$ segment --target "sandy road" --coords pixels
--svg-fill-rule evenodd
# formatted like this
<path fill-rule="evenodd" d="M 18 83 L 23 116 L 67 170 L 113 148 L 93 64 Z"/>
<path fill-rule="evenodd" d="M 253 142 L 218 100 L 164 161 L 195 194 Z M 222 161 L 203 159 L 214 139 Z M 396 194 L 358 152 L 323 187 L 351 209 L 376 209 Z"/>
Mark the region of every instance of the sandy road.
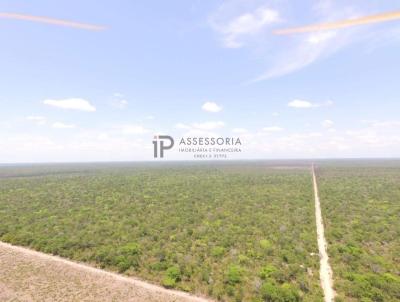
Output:
<path fill-rule="evenodd" d="M 109 272 L 54 256 L 34 251 L 29 249 L 0 242 L 0 301 L 22 301 L 26 302 L 30 301 L 51 302 L 60 301 L 64 302 L 81 301 L 92 302 L 108 301 L 151 302 L 210 302 L 211 300 L 191 295 L 187 293 L 168 289 L 132 278 Z"/>
<path fill-rule="evenodd" d="M 315 201 L 315 211 L 317 232 L 317 236 L 318 246 L 320 258 L 320 276 L 321 286 L 323 290 L 325 302 L 333 302 L 336 294 L 333 288 L 333 273 L 331 267 L 329 263 L 329 257 L 327 253 L 327 245 L 326 240 L 324 234 L 324 228 L 322 216 L 318 191 L 317 181 L 316 180 L 314 164 L 312 164 L 312 172 L 313 182 Z"/>

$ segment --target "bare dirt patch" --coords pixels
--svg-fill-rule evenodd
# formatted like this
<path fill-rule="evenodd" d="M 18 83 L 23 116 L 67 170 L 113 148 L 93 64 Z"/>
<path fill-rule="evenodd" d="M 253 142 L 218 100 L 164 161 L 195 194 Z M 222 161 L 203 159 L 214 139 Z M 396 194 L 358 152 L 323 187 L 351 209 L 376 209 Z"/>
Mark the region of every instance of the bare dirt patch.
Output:
<path fill-rule="evenodd" d="M 142 281 L 94 268 L 83 264 L 77 263 L 53 256 L 0 242 L 0 301 L 38 301 L 42 302 L 67 301 L 99 301 L 160 302 L 206 302 L 211 300 L 193 296 L 187 293 L 170 290 Z"/>

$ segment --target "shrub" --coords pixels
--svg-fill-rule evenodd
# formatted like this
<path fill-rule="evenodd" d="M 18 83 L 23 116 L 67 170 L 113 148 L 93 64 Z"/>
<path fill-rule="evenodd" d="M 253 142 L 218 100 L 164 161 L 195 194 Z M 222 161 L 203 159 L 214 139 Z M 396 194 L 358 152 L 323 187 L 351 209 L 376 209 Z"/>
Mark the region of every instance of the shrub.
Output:
<path fill-rule="evenodd" d="M 174 266 L 172 267 L 170 267 L 166 270 L 165 275 L 162 281 L 163 286 L 170 288 L 175 287 L 177 282 L 179 282 L 181 279 L 181 272 L 179 268 L 180 267 Z"/>
<path fill-rule="evenodd" d="M 225 252 L 225 248 L 224 248 L 220 246 L 218 246 L 214 247 L 211 251 L 211 255 L 215 257 L 221 257 Z"/>
<path fill-rule="evenodd" d="M 173 279 L 167 276 L 165 276 L 162 281 L 162 285 L 167 288 L 171 288 L 175 287 L 176 283 L 177 282 Z"/>
<path fill-rule="evenodd" d="M 267 282 L 262 286 L 261 291 L 262 298 L 266 300 L 264 301 L 271 302 L 296 302 L 300 301 L 300 297 L 297 288 L 292 285 L 288 283 L 284 283 L 284 284 L 280 286 L 270 282 Z"/>
<path fill-rule="evenodd" d="M 260 243 L 261 248 L 266 249 L 270 248 L 271 246 L 271 244 L 269 240 L 263 239 L 264 240 L 260 240 L 259 245 Z"/>
<path fill-rule="evenodd" d="M 228 284 L 233 285 L 241 282 L 242 280 L 243 270 L 240 266 L 236 265 L 230 265 L 228 269 L 226 275 L 226 280 Z"/>
<path fill-rule="evenodd" d="M 139 245 L 137 243 L 131 242 L 133 243 L 129 243 L 123 246 L 122 246 L 120 250 L 122 254 L 127 255 L 135 255 L 139 254 L 140 250 Z"/>
<path fill-rule="evenodd" d="M 175 280 L 176 281 L 180 281 L 181 277 L 181 272 L 179 268 L 180 267 L 174 266 L 169 268 L 168 268 L 166 272 L 166 275 L 171 278 Z"/>

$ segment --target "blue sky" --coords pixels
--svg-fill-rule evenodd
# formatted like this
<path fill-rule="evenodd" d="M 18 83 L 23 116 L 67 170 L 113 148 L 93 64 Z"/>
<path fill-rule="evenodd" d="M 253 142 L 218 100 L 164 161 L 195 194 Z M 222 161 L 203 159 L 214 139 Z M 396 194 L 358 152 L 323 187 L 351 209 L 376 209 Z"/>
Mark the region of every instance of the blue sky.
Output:
<path fill-rule="evenodd" d="M 0 84 L 0 162 L 152 160 L 152 138 L 155 133 L 166 133 L 176 137 L 189 135 L 240 136 L 244 141 L 242 153 L 233 158 L 311 158 L 334 157 L 398 157 L 400 153 L 400 111 L 398 67 L 400 63 L 400 20 L 357 26 L 335 30 L 278 36 L 272 33 L 276 29 L 334 21 L 398 10 L 397 1 L 294 1 L 115 1 L 111 2 L 87 1 L 13 1 L 0 2 L 0 13 L 13 13 L 54 18 L 105 26 L 105 30 L 95 31 L 0 17 Z M 168 159 L 183 159 L 180 154 L 171 151 Z"/>

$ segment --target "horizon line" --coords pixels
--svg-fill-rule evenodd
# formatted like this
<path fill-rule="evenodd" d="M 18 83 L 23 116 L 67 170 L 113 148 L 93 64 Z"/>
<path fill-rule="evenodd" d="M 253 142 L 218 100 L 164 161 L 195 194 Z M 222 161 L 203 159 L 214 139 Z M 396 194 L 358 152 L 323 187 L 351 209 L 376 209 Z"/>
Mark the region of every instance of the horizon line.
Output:
<path fill-rule="evenodd" d="M 400 160 L 400 157 L 313 157 L 301 158 L 289 157 L 284 158 L 258 158 L 250 159 L 252 158 L 236 159 L 206 159 L 208 160 L 200 159 L 167 159 L 159 160 L 161 159 L 147 160 L 123 160 L 119 161 L 115 160 L 108 161 L 104 160 L 94 161 L 68 161 L 32 162 L 12 162 L 8 163 L 6 162 L 0 163 L 0 166 L 19 165 L 27 165 L 50 164 L 95 164 L 118 163 L 156 163 L 179 162 L 215 162 L 250 161 L 282 161 L 286 160 L 291 161 L 307 161 L 330 160 Z"/>

